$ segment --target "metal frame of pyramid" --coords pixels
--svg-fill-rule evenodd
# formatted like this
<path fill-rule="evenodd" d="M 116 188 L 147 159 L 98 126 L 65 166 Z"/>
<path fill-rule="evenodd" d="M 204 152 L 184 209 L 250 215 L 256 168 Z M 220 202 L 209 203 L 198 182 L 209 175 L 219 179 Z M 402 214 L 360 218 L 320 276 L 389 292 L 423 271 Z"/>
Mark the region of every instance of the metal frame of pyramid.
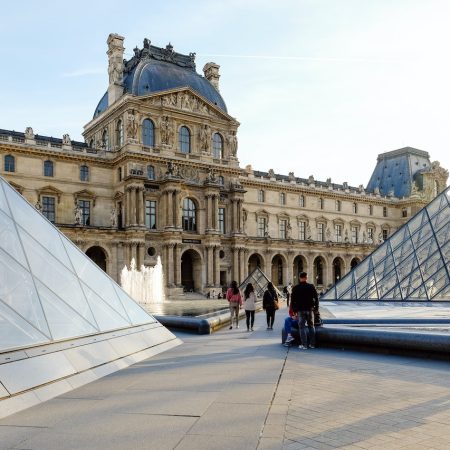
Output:
<path fill-rule="evenodd" d="M 4 180 L 0 176 L 0 417 L 4 416 L 64 392 L 177 345 L 182 342 L 136 303 L 132 298 Z"/>
<path fill-rule="evenodd" d="M 450 301 L 450 187 L 448 187 L 400 228 L 388 239 L 322 296 L 320 300 L 395 301 Z"/>
<path fill-rule="evenodd" d="M 248 275 L 246 279 L 239 285 L 239 289 L 243 292 L 248 283 L 252 283 L 255 293 L 256 297 L 262 297 L 266 289 L 268 284 L 271 280 L 267 276 L 258 266 L 252 273 Z M 278 298 L 282 298 L 285 296 L 276 288 L 278 287 L 274 286 L 275 290 L 278 294 Z"/>

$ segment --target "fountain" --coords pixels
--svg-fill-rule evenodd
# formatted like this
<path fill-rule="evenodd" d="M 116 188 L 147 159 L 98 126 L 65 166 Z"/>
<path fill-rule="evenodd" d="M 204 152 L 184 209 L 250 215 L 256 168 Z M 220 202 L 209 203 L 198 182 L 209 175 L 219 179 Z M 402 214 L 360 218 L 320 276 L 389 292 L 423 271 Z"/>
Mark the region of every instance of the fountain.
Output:
<path fill-rule="evenodd" d="M 129 270 L 126 265 L 122 270 L 121 275 L 121 286 L 131 297 L 141 304 L 163 304 L 165 299 L 165 294 L 163 274 L 163 270 L 160 256 L 158 256 L 156 265 L 152 267 L 141 266 L 140 270 L 137 269 L 135 260 L 133 257 Z"/>

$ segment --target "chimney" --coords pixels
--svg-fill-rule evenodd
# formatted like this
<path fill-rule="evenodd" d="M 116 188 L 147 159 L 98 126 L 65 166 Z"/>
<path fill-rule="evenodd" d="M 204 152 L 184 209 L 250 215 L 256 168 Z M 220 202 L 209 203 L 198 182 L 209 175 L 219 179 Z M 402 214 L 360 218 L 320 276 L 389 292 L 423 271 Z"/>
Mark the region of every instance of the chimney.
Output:
<path fill-rule="evenodd" d="M 108 72 L 109 76 L 108 97 L 108 106 L 110 106 L 123 95 L 123 73 L 124 67 L 123 63 L 124 49 L 123 45 L 124 37 L 117 34 L 110 34 L 107 39 L 108 49 L 107 53 L 108 57 Z"/>
<path fill-rule="evenodd" d="M 219 91 L 219 80 L 220 76 L 219 72 L 220 66 L 217 64 L 213 62 L 208 62 L 203 68 L 204 75 L 207 80 L 210 81 L 217 91 Z"/>

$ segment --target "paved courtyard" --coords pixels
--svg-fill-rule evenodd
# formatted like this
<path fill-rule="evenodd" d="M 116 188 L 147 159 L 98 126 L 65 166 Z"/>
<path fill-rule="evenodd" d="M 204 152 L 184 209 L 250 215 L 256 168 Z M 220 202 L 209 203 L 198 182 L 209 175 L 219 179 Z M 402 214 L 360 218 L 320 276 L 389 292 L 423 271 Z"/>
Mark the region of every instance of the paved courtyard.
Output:
<path fill-rule="evenodd" d="M 159 449 L 326 449 L 330 448 L 375 449 L 403 448 L 408 449 L 450 449 L 450 364 L 445 362 L 332 349 L 317 349 L 302 352 L 296 348 L 288 349 L 280 345 L 280 331 L 285 311 L 278 311 L 274 331 L 266 331 L 263 314 L 258 314 L 255 332 L 246 333 L 242 321 L 240 330 L 223 330 L 210 336 L 179 334 L 186 344 L 64 395 L 0 421 L 0 449 Z"/>

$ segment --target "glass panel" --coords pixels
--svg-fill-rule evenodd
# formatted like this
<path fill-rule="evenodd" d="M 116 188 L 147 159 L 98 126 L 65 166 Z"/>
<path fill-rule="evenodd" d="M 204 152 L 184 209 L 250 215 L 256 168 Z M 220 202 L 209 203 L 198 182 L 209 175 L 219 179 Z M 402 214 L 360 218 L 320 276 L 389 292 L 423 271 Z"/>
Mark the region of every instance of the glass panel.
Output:
<path fill-rule="evenodd" d="M 375 287 L 375 278 L 373 272 L 370 273 L 370 274 L 359 281 L 356 285 L 357 295 L 358 293 L 358 298 L 362 298 L 365 293 Z"/>
<path fill-rule="evenodd" d="M 400 286 L 402 290 L 403 297 L 407 300 L 412 292 L 419 287 L 422 283 L 422 279 L 420 271 L 417 267 L 410 275 L 403 280 L 401 281 Z"/>
<path fill-rule="evenodd" d="M 428 222 L 427 214 L 423 211 L 418 213 L 415 217 L 410 220 L 407 224 L 411 235 L 417 231 L 417 230 L 423 226 L 423 224 Z"/>
<path fill-rule="evenodd" d="M 94 263 L 72 243 L 67 239 L 63 237 L 63 242 L 77 274 L 79 278 L 99 295 L 126 320 L 128 321 L 129 319 L 113 287 L 111 279 Z"/>
<path fill-rule="evenodd" d="M 386 293 L 383 299 L 384 300 L 402 300 L 402 297 L 400 288 L 397 286 L 395 286 L 390 292 Z"/>
<path fill-rule="evenodd" d="M 427 223 L 414 234 L 411 239 L 415 247 L 416 248 L 420 246 L 422 244 L 431 236 L 432 232 L 431 227 L 429 223 Z"/>
<path fill-rule="evenodd" d="M 385 242 L 376 249 L 372 255 L 372 260 L 374 265 L 377 265 L 381 260 L 385 258 L 387 254 L 391 254 L 390 249 L 387 242 Z"/>
<path fill-rule="evenodd" d="M 352 278 L 352 273 L 351 273 L 347 275 L 336 285 L 337 297 L 340 297 L 343 293 L 347 291 L 352 283 L 353 277 Z"/>
<path fill-rule="evenodd" d="M 441 250 L 445 262 L 448 266 L 450 263 L 450 242 L 448 242 Z"/>
<path fill-rule="evenodd" d="M 32 324 L 48 337 L 50 336 L 47 324 L 42 309 L 32 278 L 27 270 L 26 270 L 2 250 L 0 250 L 0 299 L 12 308 L 26 320 Z"/>
<path fill-rule="evenodd" d="M 0 301 L 0 351 L 8 350 L 13 348 L 22 347 L 49 342 L 49 339 L 32 326 L 17 314 L 10 308 Z"/>
<path fill-rule="evenodd" d="M 428 298 L 427 293 L 425 288 L 422 284 L 418 289 L 416 289 L 413 293 L 409 294 L 408 299 L 411 300 L 428 300 Z"/>
<path fill-rule="evenodd" d="M 83 317 L 92 324 L 95 325 L 95 321 L 81 289 L 80 284 L 76 276 L 65 267 L 57 260 L 36 243 L 28 234 L 19 228 L 19 233 L 26 249 L 32 273 L 37 278 L 48 287 L 52 288 L 56 295 L 63 299 Z"/>
<path fill-rule="evenodd" d="M 321 300 L 334 300 L 336 297 L 336 291 L 335 287 L 331 287 L 323 296 L 322 294 Z"/>
<path fill-rule="evenodd" d="M 1 186 L 7 183 L 0 179 L 0 209 L 8 215 L 11 216 L 11 214 L 9 208 L 7 204 L 5 195 Z"/>
<path fill-rule="evenodd" d="M 367 275 L 368 269 L 372 266 L 370 258 L 366 258 L 366 259 L 357 265 L 353 271 L 354 276 L 356 282 L 361 278 Z"/>
<path fill-rule="evenodd" d="M 386 275 L 380 283 L 377 283 L 378 291 L 380 298 L 384 297 L 386 293 L 390 291 L 398 282 L 397 281 L 397 277 L 395 271 L 393 271 L 389 273 L 391 274 Z"/>
<path fill-rule="evenodd" d="M 12 220 L 7 216 L 0 211 L 0 248 L 3 248 L 8 254 L 14 258 L 21 264 L 28 269 L 28 265 L 25 258 L 20 240 L 19 240 L 15 226 Z"/>
<path fill-rule="evenodd" d="M 114 287 L 126 311 L 130 318 L 133 325 L 137 325 L 145 323 L 153 323 L 157 321 L 155 319 L 143 309 L 122 290 L 119 286 L 115 285 Z"/>
<path fill-rule="evenodd" d="M 418 263 L 415 255 L 414 253 L 404 261 L 401 266 L 397 267 L 397 273 L 400 281 L 406 277 L 410 274 L 412 270 L 416 269 L 418 267 Z"/>
<path fill-rule="evenodd" d="M 450 221 L 447 225 L 440 229 L 436 236 L 438 242 L 440 246 L 442 246 L 450 240 Z"/>
<path fill-rule="evenodd" d="M 429 258 L 431 254 L 435 252 L 437 249 L 437 244 L 434 238 L 434 237 L 425 242 L 420 248 L 416 250 L 416 255 L 418 260 L 420 264 L 423 264 L 425 260 Z"/>
<path fill-rule="evenodd" d="M 364 299 L 369 300 L 378 300 L 378 292 L 376 288 L 377 287 L 374 287 L 368 291 L 364 296 Z M 363 299 L 363 297 L 360 298 Z"/>
<path fill-rule="evenodd" d="M 394 261 L 393 256 L 390 255 L 376 267 L 374 271 L 377 282 L 379 282 L 385 275 L 386 274 L 392 271 L 394 267 Z"/>
<path fill-rule="evenodd" d="M 84 284 L 82 282 L 82 286 L 94 315 L 101 331 L 106 331 L 130 326 L 130 323 L 127 321 L 114 310 L 105 302 L 92 290 Z"/>
<path fill-rule="evenodd" d="M 443 287 L 449 284 L 448 274 L 445 268 L 443 268 L 438 272 L 436 273 L 427 280 L 425 281 L 425 285 L 429 295 L 431 299 L 434 296 L 443 289 Z"/>
<path fill-rule="evenodd" d="M 41 302 L 52 334 L 53 339 L 60 339 L 69 338 L 86 335 L 99 332 L 99 330 L 95 328 L 75 311 L 40 282 L 36 279 L 36 284 Z"/>
<path fill-rule="evenodd" d="M 6 192 L 8 200 L 12 206 L 13 215 L 16 222 L 39 242 L 51 254 L 72 270 L 71 266 L 56 228 L 40 214 L 36 214 L 35 209 L 15 192 L 11 187 L 7 187 Z M 24 245 L 26 253 L 27 248 Z"/>
<path fill-rule="evenodd" d="M 450 207 L 442 210 L 436 215 L 431 219 L 431 223 L 435 232 L 437 232 L 440 228 L 446 224 L 450 223 Z"/>
<path fill-rule="evenodd" d="M 406 240 L 408 241 L 405 241 L 403 245 L 402 245 L 394 251 L 393 255 L 394 255 L 395 264 L 398 266 L 400 264 L 411 254 L 414 249 L 411 240 Z"/>
<path fill-rule="evenodd" d="M 424 278 L 425 279 L 433 274 L 441 268 L 442 268 L 444 264 L 442 259 L 441 256 L 440 252 L 436 252 L 425 261 L 421 266 L 422 273 Z"/>
<path fill-rule="evenodd" d="M 433 297 L 433 300 L 442 301 L 450 301 L 450 283 L 448 283 L 444 288 Z"/>
<path fill-rule="evenodd" d="M 410 238 L 409 232 L 407 228 L 405 228 L 407 227 L 399 229 L 394 235 L 393 234 L 389 240 L 392 250 L 394 250 L 405 241 L 405 240 Z"/>
<path fill-rule="evenodd" d="M 448 207 L 448 203 L 445 195 L 440 195 L 434 199 L 426 208 L 430 217 L 434 216 L 434 215 L 444 207 Z"/>

